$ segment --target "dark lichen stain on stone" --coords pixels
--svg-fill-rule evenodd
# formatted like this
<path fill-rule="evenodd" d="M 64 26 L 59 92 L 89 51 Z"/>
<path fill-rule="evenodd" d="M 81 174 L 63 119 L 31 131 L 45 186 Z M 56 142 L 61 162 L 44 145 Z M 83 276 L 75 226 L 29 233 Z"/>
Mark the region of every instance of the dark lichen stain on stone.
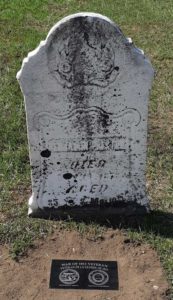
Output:
<path fill-rule="evenodd" d="M 73 203 L 74 205 L 74 201 L 71 199 L 67 201 L 69 202 L 68 203 L 72 205 Z"/>
<path fill-rule="evenodd" d="M 119 67 L 117 66 L 115 66 L 115 70 L 118 71 L 119 71 Z"/>
<path fill-rule="evenodd" d="M 84 39 L 87 43 L 88 46 L 93 49 L 96 49 L 96 47 L 93 47 L 89 42 L 89 36 L 87 32 L 85 30 L 84 35 Z"/>
<path fill-rule="evenodd" d="M 100 124 L 101 122 L 102 127 L 105 128 L 108 126 L 109 116 L 110 115 L 103 114 L 105 115 L 100 115 L 100 117 L 98 121 Z"/>
<path fill-rule="evenodd" d="M 64 175 L 63 173 L 63 178 L 67 180 L 71 179 L 73 176 L 71 173 L 65 173 Z"/>
<path fill-rule="evenodd" d="M 41 151 L 40 155 L 43 157 L 46 157 L 47 158 L 51 156 L 51 151 L 48 149 Z"/>

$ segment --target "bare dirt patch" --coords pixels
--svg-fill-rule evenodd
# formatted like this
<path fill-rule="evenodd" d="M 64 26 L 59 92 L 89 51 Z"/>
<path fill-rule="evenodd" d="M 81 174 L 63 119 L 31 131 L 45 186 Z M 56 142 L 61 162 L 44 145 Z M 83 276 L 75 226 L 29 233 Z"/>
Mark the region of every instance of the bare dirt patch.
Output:
<path fill-rule="evenodd" d="M 161 267 L 159 259 L 154 250 L 146 244 L 132 243 L 123 232 L 116 230 L 108 229 L 100 239 L 95 240 L 88 237 L 81 236 L 77 231 L 58 231 L 44 240 L 37 242 L 35 248 L 28 251 L 27 257 L 24 257 L 18 262 L 13 261 L 9 256 L 7 247 L 0 246 L 0 299 L 7 300 L 15 299 L 16 300 L 83 300 L 126 300 L 163 300 L 167 299 L 166 294 L 168 288 L 168 284 L 165 278 L 165 275 Z M 73 259 L 106 260 L 117 260 L 119 272 L 119 291 L 104 291 L 62 290 L 53 290 L 49 289 L 49 285 L 50 267 L 52 259 Z"/>

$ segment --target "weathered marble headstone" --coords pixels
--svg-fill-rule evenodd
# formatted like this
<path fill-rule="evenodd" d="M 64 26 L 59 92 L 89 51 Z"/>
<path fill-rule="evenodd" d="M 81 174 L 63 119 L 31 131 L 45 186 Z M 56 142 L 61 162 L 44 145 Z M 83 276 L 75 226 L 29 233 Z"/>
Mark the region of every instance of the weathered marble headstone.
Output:
<path fill-rule="evenodd" d="M 23 62 L 22 67 L 17 76 L 25 98 L 29 144 L 32 173 L 32 195 L 29 201 L 29 214 L 33 216 L 59 215 L 72 213 L 82 215 L 99 212 L 99 214 L 118 214 L 141 213 L 147 211 L 149 207 L 145 185 L 146 151 L 148 98 L 153 76 L 152 66 L 141 50 L 137 49 L 130 39 L 125 38 L 120 29 L 111 21 L 102 15 L 89 13 L 80 13 L 63 19 L 52 28 L 45 41 L 40 43 L 39 47 L 28 55 Z"/>

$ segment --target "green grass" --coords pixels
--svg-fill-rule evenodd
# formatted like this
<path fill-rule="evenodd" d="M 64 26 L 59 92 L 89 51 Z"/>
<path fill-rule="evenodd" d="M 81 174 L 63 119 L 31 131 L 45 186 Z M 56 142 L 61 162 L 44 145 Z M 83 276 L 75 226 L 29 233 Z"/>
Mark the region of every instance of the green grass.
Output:
<path fill-rule="evenodd" d="M 151 198 L 151 203 L 154 213 L 150 216 L 146 216 L 142 222 L 136 226 L 124 226 L 132 239 L 148 242 L 157 250 L 168 277 L 173 287 L 173 133 L 173 39 L 173 4 L 172 0 L 86 0 L 15 0 L 11 1 L 0 0 L 0 109 L 1 113 L 0 124 L 0 182 L 1 196 L 0 207 L 1 211 L 0 215 L 1 219 L 0 229 L 1 243 L 8 243 L 11 254 L 15 259 L 26 252 L 28 247 L 33 245 L 35 239 L 44 237 L 55 229 L 75 229 L 81 232 L 90 232 L 97 237 L 104 228 L 96 224 L 87 225 L 83 223 L 67 222 L 56 222 L 31 219 L 27 218 L 27 202 L 30 192 L 30 172 L 27 143 L 25 116 L 23 98 L 18 84 L 15 77 L 24 57 L 39 44 L 40 40 L 45 38 L 50 28 L 60 19 L 68 14 L 83 11 L 89 11 L 101 13 L 114 20 L 121 28 L 126 36 L 130 36 L 138 47 L 142 48 L 151 60 L 156 72 L 150 102 L 149 112 L 148 159 L 147 177 L 148 191 Z"/>

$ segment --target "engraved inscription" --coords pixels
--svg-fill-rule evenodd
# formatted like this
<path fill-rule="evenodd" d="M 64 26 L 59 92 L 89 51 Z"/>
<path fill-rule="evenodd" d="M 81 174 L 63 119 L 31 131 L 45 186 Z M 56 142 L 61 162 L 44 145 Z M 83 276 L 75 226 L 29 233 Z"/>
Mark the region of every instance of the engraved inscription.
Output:
<path fill-rule="evenodd" d="M 88 140 L 73 138 L 75 139 L 53 139 L 48 141 L 48 146 L 51 151 L 58 152 L 84 152 L 105 151 L 125 151 L 124 144 L 124 142 L 125 138 L 121 137 L 122 138 L 115 137 L 103 138 L 105 137 L 99 138 L 96 137 L 92 139 L 88 137 Z"/>
<path fill-rule="evenodd" d="M 73 161 L 70 166 L 71 166 L 71 169 L 82 169 L 89 168 L 87 169 L 92 168 L 104 168 L 105 164 L 106 164 L 106 160 L 103 159 L 99 160 L 93 159 L 89 159 L 87 155 L 87 158 L 85 160 L 81 160 Z"/>
<path fill-rule="evenodd" d="M 66 191 L 66 193 L 69 193 L 86 192 L 93 194 L 94 193 L 102 193 L 106 191 L 108 187 L 108 185 L 106 184 L 98 185 L 100 184 L 94 184 L 89 187 L 88 185 L 83 185 L 79 186 L 75 185 L 69 187 Z"/>

